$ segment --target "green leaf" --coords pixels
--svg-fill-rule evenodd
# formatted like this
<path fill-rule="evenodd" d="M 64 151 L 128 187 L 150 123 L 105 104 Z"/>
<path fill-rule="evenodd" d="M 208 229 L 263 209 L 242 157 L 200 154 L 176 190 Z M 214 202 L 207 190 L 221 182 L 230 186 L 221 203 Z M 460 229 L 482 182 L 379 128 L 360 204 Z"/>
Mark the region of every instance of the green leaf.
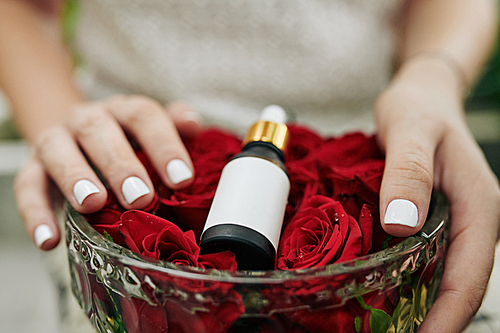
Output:
<path fill-rule="evenodd" d="M 387 249 L 389 246 L 389 244 L 395 237 L 391 235 L 387 235 L 382 245 L 382 246 L 383 249 Z"/>
<path fill-rule="evenodd" d="M 113 242 L 114 242 L 114 241 L 111 235 L 106 231 L 104 231 L 104 237 L 109 240 Z"/>
<path fill-rule="evenodd" d="M 397 306 L 394 311 L 392 317 L 392 322 L 394 323 L 395 327 L 395 332 L 397 332 L 397 329 L 398 319 L 400 315 L 402 304 L 402 298 L 399 298 L 399 300 Z"/>
<path fill-rule="evenodd" d="M 355 326 L 356 332 L 360 332 L 361 328 L 361 319 L 360 317 L 356 317 L 355 320 Z"/>
<path fill-rule="evenodd" d="M 363 309 L 371 311 L 374 309 L 372 307 L 366 304 L 362 296 L 360 296 L 356 297 L 356 298 L 362 307 Z"/>
<path fill-rule="evenodd" d="M 355 260 L 355 267 L 357 267 L 366 263 L 368 261 L 364 260 Z"/>
<path fill-rule="evenodd" d="M 372 333 L 386 333 L 390 326 L 392 322 L 392 318 L 385 311 L 378 309 L 373 309 L 371 310 L 370 321 L 370 328 Z"/>

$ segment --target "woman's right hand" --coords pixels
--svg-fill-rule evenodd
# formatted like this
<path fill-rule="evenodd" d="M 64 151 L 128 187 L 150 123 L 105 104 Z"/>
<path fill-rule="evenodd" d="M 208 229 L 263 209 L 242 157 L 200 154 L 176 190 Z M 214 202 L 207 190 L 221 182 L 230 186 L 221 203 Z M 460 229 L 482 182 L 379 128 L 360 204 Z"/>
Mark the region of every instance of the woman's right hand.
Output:
<path fill-rule="evenodd" d="M 98 170 L 125 209 L 138 209 L 146 207 L 154 198 L 154 188 L 145 168 L 136 156 L 126 136 L 132 136 L 139 144 L 150 160 L 163 182 L 170 188 L 180 188 L 189 184 L 193 178 L 193 166 L 179 135 L 194 135 L 200 131 L 202 125 L 201 118 L 184 103 L 172 103 L 165 107 L 152 99 L 142 96 L 125 96 L 119 95 L 106 100 L 76 105 L 63 125 L 55 126 L 42 131 L 34 143 L 33 151 L 27 163 L 16 178 L 15 187 L 16 202 L 27 232 L 34 243 L 42 250 L 52 250 L 60 241 L 60 232 L 52 206 L 52 186 L 56 186 L 68 202 L 80 213 L 91 213 L 100 210 L 105 204 L 107 197 L 107 190 L 94 171 L 88 161 Z"/>

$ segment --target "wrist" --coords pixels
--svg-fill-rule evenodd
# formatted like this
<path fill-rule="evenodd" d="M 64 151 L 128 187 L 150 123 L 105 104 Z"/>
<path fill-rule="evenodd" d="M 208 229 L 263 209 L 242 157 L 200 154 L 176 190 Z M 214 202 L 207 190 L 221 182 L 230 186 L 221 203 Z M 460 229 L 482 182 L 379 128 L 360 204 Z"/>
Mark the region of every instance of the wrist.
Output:
<path fill-rule="evenodd" d="M 375 104 L 374 109 L 375 118 L 379 131 L 383 133 L 392 127 L 404 123 L 408 126 L 419 126 L 425 128 L 431 132 L 442 132 L 449 128 L 463 132 L 467 127 L 465 120 L 463 108 L 463 84 L 458 75 L 452 67 L 444 61 L 438 58 L 430 56 L 420 56 L 407 59 L 399 69 L 388 88 L 380 95 Z"/>
<path fill-rule="evenodd" d="M 466 98 L 469 92 L 469 85 L 464 71 L 459 63 L 452 57 L 445 53 L 438 51 L 429 51 L 420 53 L 406 59 L 398 70 L 394 80 L 409 84 L 423 87 L 434 90 L 440 93 L 444 96 L 448 96 L 452 98 L 456 98 L 462 101 Z"/>

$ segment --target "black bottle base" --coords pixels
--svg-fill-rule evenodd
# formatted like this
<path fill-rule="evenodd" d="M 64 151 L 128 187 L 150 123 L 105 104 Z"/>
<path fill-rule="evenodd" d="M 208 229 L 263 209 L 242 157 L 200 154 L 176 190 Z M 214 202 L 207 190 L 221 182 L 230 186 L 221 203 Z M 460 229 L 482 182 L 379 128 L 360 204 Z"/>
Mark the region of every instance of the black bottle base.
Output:
<path fill-rule="evenodd" d="M 200 245 L 201 250 L 201 254 L 215 253 L 229 250 L 235 254 L 238 267 L 238 270 L 273 270 L 275 260 L 276 252 L 271 242 L 263 235 L 249 228 L 243 226 L 231 224 L 224 224 L 211 227 L 203 233 Z"/>

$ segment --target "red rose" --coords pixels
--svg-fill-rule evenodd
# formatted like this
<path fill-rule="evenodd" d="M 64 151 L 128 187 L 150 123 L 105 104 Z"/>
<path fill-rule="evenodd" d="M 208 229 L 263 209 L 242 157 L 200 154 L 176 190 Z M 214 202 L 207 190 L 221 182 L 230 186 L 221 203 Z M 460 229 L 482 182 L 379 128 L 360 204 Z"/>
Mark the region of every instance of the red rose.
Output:
<path fill-rule="evenodd" d="M 200 249 L 196 242 L 193 231 L 184 232 L 171 222 L 154 215 L 144 212 L 136 210 L 131 210 L 122 214 L 119 230 L 128 248 L 135 252 L 151 258 L 167 261 L 179 265 L 191 266 L 201 268 L 212 268 L 228 270 L 236 270 L 236 263 L 234 255 L 230 253 L 225 253 L 218 255 L 200 255 Z"/>
<path fill-rule="evenodd" d="M 119 234 L 118 228 L 121 223 L 120 218 L 124 210 L 120 205 L 113 193 L 109 191 L 108 194 L 107 200 L 104 207 L 99 211 L 95 213 L 83 215 L 89 224 L 98 232 L 103 235 L 107 237 L 111 237 L 114 242 L 122 246 L 125 246 L 120 233 Z"/>
<path fill-rule="evenodd" d="M 213 303 L 210 301 L 203 302 L 189 303 L 179 299 L 169 298 L 164 305 L 167 312 L 170 332 L 181 333 L 189 333 L 193 332 L 206 333 L 225 333 L 233 324 L 245 311 L 244 305 L 240 295 L 235 290 L 230 290 L 226 297 L 217 303 Z"/>
<path fill-rule="evenodd" d="M 335 332 L 356 333 L 355 326 L 355 318 L 364 315 L 363 309 L 356 299 L 350 299 L 346 300 L 338 291 L 353 283 L 353 276 L 348 274 L 331 276 L 319 276 L 312 278 L 289 280 L 281 284 L 271 285 L 261 292 L 263 296 L 268 302 L 265 312 L 273 312 L 278 309 L 282 315 L 281 320 L 282 326 L 289 326 L 294 328 L 298 326 L 307 329 L 308 332 Z M 304 309 L 304 304 L 310 305 Z"/>
<path fill-rule="evenodd" d="M 119 228 L 128 247 L 133 251 L 151 258 L 169 261 L 179 264 L 197 266 L 197 260 L 199 252 L 199 248 L 191 235 L 192 231 L 185 234 L 176 226 L 172 223 L 159 217 L 141 211 L 133 210 L 124 213 L 121 217 L 122 224 Z"/>
<path fill-rule="evenodd" d="M 285 160 L 288 162 L 294 162 L 303 159 L 307 157 L 321 147 L 325 140 L 317 134 L 309 129 L 305 127 L 299 125 L 293 124 L 288 125 L 289 138 L 286 149 L 285 154 Z"/>
<path fill-rule="evenodd" d="M 284 226 L 286 226 L 305 200 L 318 193 L 320 183 L 319 180 L 319 175 L 316 169 L 313 168 L 309 169 L 298 163 L 290 163 L 286 165 L 291 186 L 286 209 L 284 221 Z"/>
<path fill-rule="evenodd" d="M 324 196 L 313 196 L 308 201 L 294 217 L 284 230 L 280 242 L 277 265 L 278 269 L 298 269 L 321 266 L 336 262 L 340 262 L 359 257 L 362 251 L 362 243 L 361 231 L 357 221 L 353 217 L 346 214 L 340 203 Z"/>
<path fill-rule="evenodd" d="M 338 138 L 331 138 L 327 140 L 317 149 L 309 155 L 308 159 L 320 160 L 327 165 L 346 166 L 350 166 L 366 160 L 379 160 L 383 159 L 383 155 L 379 149 L 374 136 L 366 136 L 365 134 L 358 132 L 350 133 Z"/>
<path fill-rule="evenodd" d="M 174 294 L 164 301 L 163 306 L 161 303 L 151 304 L 143 300 L 133 297 L 130 298 L 120 297 L 121 303 L 122 315 L 127 332 L 140 333 L 166 332 L 185 333 L 195 332 L 206 333 L 225 333 L 244 311 L 244 305 L 240 295 L 233 290 L 229 290 L 224 296 L 218 298 L 213 294 L 203 302 L 201 299 L 187 299 L 182 296 Z M 212 301 L 216 297 L 216 302 Z"/>
<path fill-rule="evenodd" d="M 290 314 L 287 313 L 292 322 L 299 324 L 310 332 L 319 333 L 329 333 L 333 332 L 338 333 L 356 333 L 355 322 L 356 315 L 354 311 L 352 311 L 352 303 L 355 307 L 354 301 L 352 300 L 340 307 L 331 309 L 332 308 L 321 309 L 315 310 L 307 309 L 296 311 Z"/>
<path fill-rule="evenodd" d="M 167 314 L 163 306 L 157 305 L 150 305 L 145 301 L 134 297 L 128 298 L 122 297 L 121 300 L 122 316 L 128 333 L 151 333 L 170 332 L 167 318 Z"/>
<path fill-rule="evenodd" d="M 320 160 L 318 167 L 321 181 L 319 193 L 331 197 L 336 200 L 341 202 L 347 213 L 353 216 L 358 216 L 361 208 L 363 204 L 367 203 L 373 206 L 378 206 L 379 202 L 379 191 L 383 173 L 384 165 L 384 160 L 366 160 L 357 164 L 348 167 L 344 167 L 329 165 Z"/>
<path fill-rule="evenodd" d="M 185 145 L 192 159 L 196 160 L 200 157 L 211 155 L 217 159 L 230 159 L 235 154 L 240 153 L 242 146 L 242 142 L 240 138 L 229 132 L 214 128 L 209 128 L 199 135 L 190 139 L 190 140 L 185 141 Z"/>

